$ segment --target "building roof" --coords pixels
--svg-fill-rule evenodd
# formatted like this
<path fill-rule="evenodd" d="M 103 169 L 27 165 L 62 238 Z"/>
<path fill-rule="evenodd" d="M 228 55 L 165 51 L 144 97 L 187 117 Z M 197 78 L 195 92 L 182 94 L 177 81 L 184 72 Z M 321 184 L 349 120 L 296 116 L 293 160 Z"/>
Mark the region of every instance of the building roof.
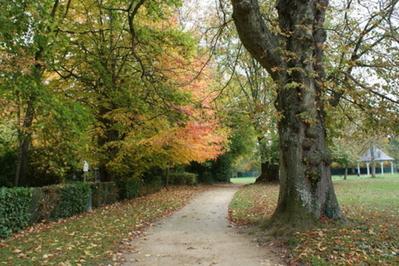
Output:
<path fill-rule="evenodd" d="M 380 149 L 376 147 L 374 147 L 374 161 L 394 161 L 395 159 L 391 157 L 386 154 Z M 360 157 L 359 161 L 364 162 L 368 162 L 372 161 L 372 157 L 371 152 L 372 148 L 370 148 Z"/>

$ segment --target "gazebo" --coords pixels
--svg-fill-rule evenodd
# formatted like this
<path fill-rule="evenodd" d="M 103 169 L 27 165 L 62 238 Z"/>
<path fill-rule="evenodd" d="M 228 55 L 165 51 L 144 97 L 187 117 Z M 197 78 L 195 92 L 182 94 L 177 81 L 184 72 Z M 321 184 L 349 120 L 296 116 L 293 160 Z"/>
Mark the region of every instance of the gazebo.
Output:
<path fill-rule="evenodd" d="M 359 176 L 360 174 L 360 163 L 366 163 L 367 169 L 367 175 L 370 175 L 370 163 L 374 161 L 375 162 L 380 162 L 381 170 L 381 174 L 384 174 L 384 162 L 390 162 L 391 166 L 391 174 L 395 173 L 394 172 L 394 166 L 393 162 L 396 160 L 386 154 L 380 149 L 376 147 L 372 147 L 366 151 L 360 158 L 357 165 L 357 169 Z"/>

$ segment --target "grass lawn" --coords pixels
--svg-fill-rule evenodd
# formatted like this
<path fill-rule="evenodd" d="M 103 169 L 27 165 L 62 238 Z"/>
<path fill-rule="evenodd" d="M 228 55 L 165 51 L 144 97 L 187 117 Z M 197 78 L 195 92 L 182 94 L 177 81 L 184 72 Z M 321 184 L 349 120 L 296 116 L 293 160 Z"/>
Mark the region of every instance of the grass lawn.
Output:
<path fill-rule="evenodd" d="M 293 258 L 293 262 L 297 262 L 315 265 L 326 265 L 335 264 L 358 265 L 364 263 L 364 265 L 399 265 L 399 175 L 387 175 L 374 178 L 350 177 L 345 181 L 340 178 L 334 177 L 334 183 L 338 199 L 345 215 L 348 219 L 348 223 L 343 225 L 326 222 L 322 224 L 321 228 L 295 234 L 289 242 L 289 248 Z M 260 224 L 271 216 L 277 203 L 278 191 L 278 185 L 251 185 L 244 187 L 237 192 L 230 205 L 229 213 L 232 221 L 239 224 Z"/>
<path fill-rule="evenodd" d="M 239 177 L 235 178 L 231 178 L 230 181 L 234 184 L 251 184 L 255 182 L 256 178 L 257 177 Z M 362 179 L 360 180 L 366 179 L 371 177 L 363 175 L 361 176 L 354 175 L 350 175 L 346 178 L 349 180 L 355 180 Z M 399 180 L 399 174 L 392 175 L 390 174 L 386 174 L 382 176 L 378 174 L 376 178 L 378 179 L 382 177 L 391 178 L 396 178 L 396 176 Z M 335 175 L 336 176 L 332 176 L 333 181 L 336 181 L 343 180 L 344 177 L 343 176 Z"/>
<path fill-rule="evenodd" d="M 107 264 L 118 259 L 118 249 L 122 243 L 127 241 L 140 233 L 143 227 L 151 222 L 172 212 L 182 207 L 198 189 L 191 187 L 172 188 L 151 195 L 96 209 L 92 213 L 87 213 L 61 221 L 38 225 L 31 228 L 9 239 L 0 242 L 0 265 L 90 265 Z"/>
<path fill-rule="evenodd" d="M 230 181 L 231 183 L 236 184 L 251 184 L 255 182 L 256 178 L 257 177 L 240 177 L 238 178 L 231 178 Z"/>

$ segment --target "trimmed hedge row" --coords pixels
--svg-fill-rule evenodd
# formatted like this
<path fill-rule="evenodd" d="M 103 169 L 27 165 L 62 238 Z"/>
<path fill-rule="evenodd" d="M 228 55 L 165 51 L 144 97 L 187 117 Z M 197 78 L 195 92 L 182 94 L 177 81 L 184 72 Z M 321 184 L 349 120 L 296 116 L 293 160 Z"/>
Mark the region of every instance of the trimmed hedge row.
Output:
<path fill-rule="evenodd" d="M 142 196 L 154 193 L 160 190 L 163 186 L 163 176 L 159 175 L 152 175 L 148 176 L 145 176 L 143 180 L 143 182 L 139 188 L 139 196 Z"/>
<path fill-rule="evenodd" d="M 89 183 L 84 183 L 80 182 L 68 184 L 57 185 L 35 188 L 0 188 L 0 238 L 4 238 L 33 224 L 45 220 L 54 220 L 69 217 L 87 211 L 92 207 L 96 208 L 104 205 L 111 204 L 119 200 L 129 199 L 157 192 L 163 187 L 163 177 L 158 175 L 150 175 L 142 179 L 125 179 L 115 182 Z M 169 174 L 168 184 L 173 185 L 195 185 L 197 182 L 197 175 L 190 173 L 183 172 Z"/>
<path fill-rule="evenodd" d="M 92 206 L 95 208 L 114 203 L 119 200 L 118 199 L 119 195 L 117 194 L 119 193 L 118 186 L 113 182 L 102 182 L 98 183 L 92 183 L 91 185 L 92 197 Z"/>
<path fill-rule="evenodd" d="M 76 183 L 72 184 L 67 184 L 50 186 L 38 188 L 0 188 L 0 237 L 4 238 L 9 236 L 13 233 L 21 230 L 32 224 L 36 223 L 43 220 L 54 220 L 69 217 L 87 211 L 89 207 L 89 202 L 91 194 L 90 185 L 86 183 Z"/>
<path fill-rule="evenodd" d="M 13 188 L 15 189 L 0 188 L 0 238 L 4 238 L 9 236 L 14 232 L 21 230 L 29 225 L 31 221 L 31 209 L 32 189 L 28 188 Z"/>
<path fill-rule="evenodd" d="M 121 200 L 134 198 L 139 196 L 140 187 L 141 187 L 143 183 L 142 180 L 138 179 L 122 179 L 117 181 L 118 191 L 120 201 Z"/>
<path fill-rule="evenodd" d="M 192 173 L 184 172 L 180 172 L 178 173 L 173 173 L 169 174 L 169 178 L 168 183 L 171 185 L 196 185 L 197 183 L 197 175 Z"/>
<path fill-rule="evenodd" d="M 32 202 L 34 207 L 32 211 L 34 216 L 33 222 L 44 220 L 56 220 L 56 219 L 69 217 L 83 212 L 88 210 L 90 197 L 91 193 L 89 184 L 79 182 L 79 183 L 56 185 L 38 188 L 34 188 L 33 194 L 34 198 Z"/>

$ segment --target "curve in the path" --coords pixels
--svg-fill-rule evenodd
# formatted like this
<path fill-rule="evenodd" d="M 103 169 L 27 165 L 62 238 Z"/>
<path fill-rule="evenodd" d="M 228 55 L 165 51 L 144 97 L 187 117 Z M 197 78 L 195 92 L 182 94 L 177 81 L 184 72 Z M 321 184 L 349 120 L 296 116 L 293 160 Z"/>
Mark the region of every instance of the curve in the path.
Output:
<path fill-rule="evenodd" d="M 194 265 L 220 265 L 233 266 L 270 265 L 279 265 L 275 255 L 269 251 L 266 247 L 258 247 L 256 243 L 252 241 L 249 235 L 239 233 L 228 224 L 227 215 L 228 206 L 237 188 L 236 186 L 220 186 L 203 192 L 182 209 L 171 216 L 161 221 L 146 232 L 145 236 L 135 240 L 132 244 L 135 251 L 124 256 L 126 260 L 125 265 L 161 266 Z"/>

